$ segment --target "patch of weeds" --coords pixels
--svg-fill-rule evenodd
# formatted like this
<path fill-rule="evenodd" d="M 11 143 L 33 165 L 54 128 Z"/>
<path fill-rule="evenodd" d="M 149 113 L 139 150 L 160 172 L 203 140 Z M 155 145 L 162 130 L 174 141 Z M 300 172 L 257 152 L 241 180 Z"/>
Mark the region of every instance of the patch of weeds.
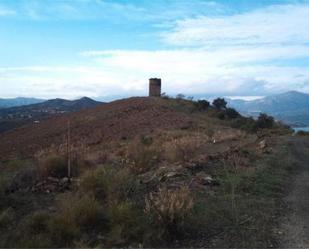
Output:
<path fill-rule="evenodd" d="M 143 214 L 142 210 L 134 205 L 133 203 L 128 201 L 123 201 L 125 202 L 116 203 L 112 205 L 109 209 L 110 230 L 107 237 L 110 244 L 115 245 L 127 245 L 131 241 L 142 243 L 143 242 L 145 230 L 147 229 L 146 223 Z"/>
<path fill-rule="evenodd" d="M 188 188 L 183 187 L 183 188 L 175 190 L 163 189 L 159 189 L 158 193 L 151 193 L 146 199 L 146 203 L 145 212 L 151 219 L 153 228 L 156 228 L 156 233 L 152 235 L 156 237 L 158 240 L 163 239 L 171 240 L 175 238 L 184 232 L 183 228 L 184 228 L 186 221 L 187 217 L 191 216 L 194 205 L 194 200 Z"/>
<path fill-rule="evenodd" d="M 146 136 L 142 136 L 138 138 L 136 138 L 128 145 L 127 150 L 126 156 L 127 160 L 129 163 L 128 164 L 132 170 L 136 173 L 142 173 L 146 172 L 152 168 L 155 165 L 159 158 L 159 153 L 158 148 L 157 146 L 153 144 L 153 141 L 152 137 Z"/>
<path fill-rule="evenodd" d="M 0 231 L 5 231 L 11 225 L 15 218 L 15 213 L 13 209 L 12 208 L 8 208 L 0 212 Z"/>
<path fill-rule="evenodd" d="M 117 201 L 118 200 L 125 200 L 135 195 L 138 188 L 138 185 L 135 177 L 128 168 L 120 168 L 116 166 L 104 165 L 97 169 L 88 171 L 82 176 L 81 180 L 80 189 L 82 193 L 93 194 L 97 198 L 101 200 Z"/>
<path fill-rule="evenodd" d="M 170 162 L 185 162 L 194 158 L 197 153 L 197 151 L 200 147 L 202 145 L 202 141 L 197 137 L 193 137 L 186 136 L 178 138 L 172 140 L 172 141 L 166 143 L 164 147 L 164 151 L 166 159 Z"/>
<path fill-rule="evenodd" d="M 56 177 L 60 178 L 65 177 L 68 175 L 68 170 L 66 158 L 63 156 L 58 155 L 54 154 L 55 155 L 49 155 L 41 159 L 39 163 L 42 176 L 46 177 L 50 176 L 52 177 Z"/>

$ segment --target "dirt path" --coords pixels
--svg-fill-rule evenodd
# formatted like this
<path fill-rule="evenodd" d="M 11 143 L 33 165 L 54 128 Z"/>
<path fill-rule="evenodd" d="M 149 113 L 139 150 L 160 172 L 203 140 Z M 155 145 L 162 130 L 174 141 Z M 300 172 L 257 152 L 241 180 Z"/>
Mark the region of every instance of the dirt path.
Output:
<path fill-rule="evenodd" d="M 290 192 L 286 199 L 289 210 L 287 217 L 284 218 L 282 222 L 282 236 L 281 247 L 288 248 L 309 248 L 309 138 L 292 138 L 289 142 L 291 146 L 292 153 L 297 160 L 299 171 L 296 176 L 294 180 L 291 184 Z"/>

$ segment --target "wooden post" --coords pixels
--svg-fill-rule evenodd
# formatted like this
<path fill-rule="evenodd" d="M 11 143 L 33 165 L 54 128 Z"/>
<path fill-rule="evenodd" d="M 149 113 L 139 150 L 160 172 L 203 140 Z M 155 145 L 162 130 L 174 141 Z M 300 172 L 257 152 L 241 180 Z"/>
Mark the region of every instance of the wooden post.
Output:
<path fill-rule="evenodd" d="M 70 139 L 71 141 L 71 136 L 70 132 L 71 134 L 70 120 L 68 120 L 67 125 L 67 171 L 69 182 L 71 178 L 71 142 Z"/>

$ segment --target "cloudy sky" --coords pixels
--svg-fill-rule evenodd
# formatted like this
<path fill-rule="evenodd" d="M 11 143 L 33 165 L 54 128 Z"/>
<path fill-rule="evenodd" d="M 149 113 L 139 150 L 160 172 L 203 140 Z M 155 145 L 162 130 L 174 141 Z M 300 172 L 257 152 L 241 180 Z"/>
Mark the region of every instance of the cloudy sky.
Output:
<path fill-rule="evenodd" d="M 84 96 L 109 98 L 113 96 L 147 95 L 147 82 L 150 77 L 161 77 L 163 81 L 163 91 L 171 94 L 182 93 L 188 95 L 203 94 L 212 95 L 261 96 L 291 90 L 299 90 L 309 93 L 309 1 L 285 0 L 151 0 L 0 0 L 0 97 L 31 96 L 45 98 L 52 98 L 56 97 L 73 98 Z"/>

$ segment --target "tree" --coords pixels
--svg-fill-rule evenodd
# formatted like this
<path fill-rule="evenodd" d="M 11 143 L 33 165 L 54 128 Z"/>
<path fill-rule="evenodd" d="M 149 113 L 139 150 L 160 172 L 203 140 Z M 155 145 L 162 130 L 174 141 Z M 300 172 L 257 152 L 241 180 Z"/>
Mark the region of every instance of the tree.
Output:
<path fill-rule="evenodd" d="M 195 106 L 197 110 L 202 111 L 204 111 L 208 109 L 210 105 L 210 103 L 206 100 L 199 100 L 195 102 L 194 101 L 194 106 Z"/>
<path fill-rule="evenodd" d="M 231 108 L 227 108 L 225 112 L 227 117 L 231 119 L 234 119 L 240 116 L 240 115 L 235 109 Z"/>
<path fill-rule="evenodd" d="M 180 93 L 176 95 L 176 99 L 185 99 L 185 95 Z"/>
<path fill-rule="evenodd" d="M 267 128 L 272 128 L 274 126 L 274 122 L 275 122 L 273 117 L 271 116 L 266 115 L 268 114 L 262 113 L 261 113 L 258 118 L 257 123 L 258 128 L 264 129 Z"/>
<path fill-rule="evenodd" d="M 214 100 L 212 104 L 215 108 L 220 110 L 225 109 L 226 109 L 227 102 L 226 102 L 224 98 L 218 98 Z"/>

